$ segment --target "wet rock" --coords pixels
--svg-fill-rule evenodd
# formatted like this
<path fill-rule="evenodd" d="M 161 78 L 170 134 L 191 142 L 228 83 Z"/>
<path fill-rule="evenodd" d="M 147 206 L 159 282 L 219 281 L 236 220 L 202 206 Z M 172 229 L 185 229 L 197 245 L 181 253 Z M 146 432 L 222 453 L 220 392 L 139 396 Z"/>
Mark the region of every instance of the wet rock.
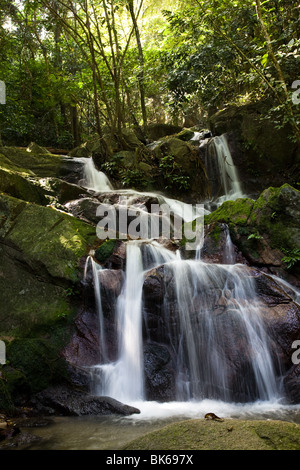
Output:
<path fill-rule="evenodd" d="M 102 397 L 92 396 L 86 393 L 75 390 L 62 386 L 51 387 L 37 394 L 35 398 L 38 404 L 49 409 L 52 409 L 54 413 L 66 416 L 102 415 L 111 415 L 113 414 L 127 416 L 133 414 L 137 414 L 141 413 L 138 409 L 122 403 L 109 397 Z"/>
<path fill-rule="evenodd" d="M 12 450 L 16 448 L 21 448 L 19 449 L 24 450 L 28 448 L 32 445 L 36 443 L 41 441 L 41 438 L 30 433 L 26 432 L 21 432 L 16 435 L 4 440 L 4 441 L 0 442 L 0 450 Z"/>
<path fill-rule="evenodd" d="M 300 401 L 300 389 L 299 385 L 300 377 L 300 366 L 299 364 L 295 364 L 290 367 L 290 368 L 286 374 L 283 381 L 284 388 L 287 400 L 291 403 L 294 404 L 298 404 Z M 299 357 L 299 353 L 297 356 L 297 361 Z"/>
<path fill-rule="evenodd" d="M 201 260 L 208 263 L 231 264 L 238 263 L 247 264 L 246 260 L 238 250 L 236 246 L 232 242 L 230 236 L 228 225 L 219 223 L 213 223 L 204 227 L 204 239 L 201 251 Z"/>
<path fill-rule="evenodd" d="M 83 311 L 78 314 L 74 322 L 74 326 L 73 328 L 74 332 L 63 351 L 63 355 L 67 361 L 69 363 L 76 366 L 84 366 L 88 367 L 97 364 L 99 361 L 99 321 L 97 313 L 93 310 L 84 309 Z"/>
<path fill-rule="evenodd" d="M 151 343 L 147 343 L 144 348 L 145 383 L 147 396 L 147 400 L 168 401 L 175 399 L 175 372 L 174 367 L 172 364 L 170 353 L 166 347 L 162 345 Z"/>
<path fill-rule="evenodd" d="M 21 432 L 19 427 L 15 424 L 11 424 L 13 425 L 7 425 L 4 427 L 0 427 L 0 441 L 11 438 L 15 436 Z"/>
<path fill-rule="evenodd" d="M 68 211 L 75 217 L 89 223 L 97 224 L 100 219 L 97 215 L 97 210 L 99 206 L 99 202 L 96 198 L 88 197 L 77 199 L 66 203 L 65 206 Z"/>

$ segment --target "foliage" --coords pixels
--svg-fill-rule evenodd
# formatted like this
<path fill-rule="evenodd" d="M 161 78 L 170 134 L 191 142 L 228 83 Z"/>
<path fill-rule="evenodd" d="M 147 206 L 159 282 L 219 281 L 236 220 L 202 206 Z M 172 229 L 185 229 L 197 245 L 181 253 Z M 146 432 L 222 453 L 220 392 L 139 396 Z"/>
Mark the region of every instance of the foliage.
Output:
<path fill-rule="evenodd" d="M 251 234 L 246 238 L 249 240 L 253 239 L 256 240 L 260 240 L 264 238 L 257 232 Z"/>
<path fill-rule="evenodd" d="M 174 156 L 170 155 L 166 155 L 160 159 L 159 166 L 160 172 L 164 179 L 166 183 L 166 189 L 188 190 L 190 186 L 190 180 L 189 176 L 185 175 L 181 167 L 175 160 Z"/>
<path fill-rule="evenodd" d="M 145 178 L 145 173 L 142 171 L 138 169 L 124 169 L 122 172 L 121 178 L 121 182 L 123 186 L 132 188 L 133 189 L 140 189 L 144 188 L 148 185 L 148 181 Z"/>
<path fill-rule="evenodd" d="M 300 262 L 300 251 L 299 249 L 295 249 L 291 250 L 282 249 L 282 250 L 285 254 L 286 255 L 282 258 L 282 262 L 283 262 L 287 264 L 287 269 L 290 269 L 295 265 Z"/>
<path fill-rule="evenodd" d="M 295 139 L 299 138 L 299 107 L 291 100 L 295 91 L 293 85 L 299 78 L 299 17 L 297 4 L 286 0 L 252 1 L 239 2 L 235 0 L 190 0 L 186 1 L 164 0 L 158 3 L 153 0 L 62 0 L 9 1 L 2 0 L 0 18 L 0 77 L 7 85 L 7 104 L 0 107 L 0 126 L 2 139 L 5 144 L 27 145 L 32 140 L 46 146 L 70 148 L 80 143 L 96 132 L 100 134 L 107 131 L 120 136 L 122 127 L 135 126 L 145 129 L 147 122 L 163 122 L 180 123 L 193 111 L 199 116 L 216 111 L 230 103 L 240 104 L 267 98 L 273 103 L 268 116 L 280 128 L 288 123 L 294 130 Z M 182 177 L 179 182 L 185 187 Z"/>

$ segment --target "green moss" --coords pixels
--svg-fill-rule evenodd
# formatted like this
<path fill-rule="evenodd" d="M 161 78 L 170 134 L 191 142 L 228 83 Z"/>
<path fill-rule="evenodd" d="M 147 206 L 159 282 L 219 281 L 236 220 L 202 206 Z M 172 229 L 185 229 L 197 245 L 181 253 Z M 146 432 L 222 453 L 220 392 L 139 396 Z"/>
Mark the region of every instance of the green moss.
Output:
<path fill-rule="evenodd" d="M 260 234 L 267 234 L 272 247 L 280 249 L 284 248 L 292 250 L 296 248 L 300 248 L 300 241 L 299 237 L 300 233 L 299 215 L 300 199 L 300 192 L 286 183 L 279 188 L 275 188 L 271 187 L 263 192 L 255 203 L 249 221 L 252 226 L 257 228 Z"/>
<path fill-rule="evenodd" d="M 95 254 L 95 258 L 101 263 L 105 262 L 113 253 L 116 246 L 117 241 L 114 239 L 108 239 L 98 248 L 96 249 Z"/>
<path fill-rule="evenodd" d="M 49 386 L 57 381 L 61 381 L 67 377 L 67 372 L 65 368 L 65 364 L 58 354 L 57 350 L 50 341 L 38 338 L 23 338 L 12 341 L 7 348 L 7 357 L 12 367 L 23 373 L 26 378 L 27 384 L 31 392 L 35 393 Z"/>
<path fill-rule="evenodd" d="M 10 197 L 2 195 L 1 198 L 4 207 L 3 212 L 7 212 L 10 205 L 16 207 L 20 204 L 20 210 L 17 216 L 10 225 L 9 230 L 5 238 L 6 243 L 15 247 L 23 253 L 26 261 L 34 268 L 38 265 L 42 265 L 52 277 L 63 278 L 71 281 L 76 282 L 78 278 L 78 266 L 80 258 L 85 255 L 96 237 L 95 229 L 89 225 L 73 217 L 49 207 L 43 207 L 33 204 L 17 202 Z M 0 237 L 1 235 L 1 218 L 0 220 Z M 0 218 L 2 216 L 0 207 Z"/>
<path fill-rule="evenodd" d="M 34 179 L 30 180 L 15 172 L 5 169 L 0 168 L 0 191 L 8 194 L 12 196 L 26 201 L 35 203 L 40 204 L 46 204 L 47 200 L 45 196 L 45 191 L 37 184 L 36 184 Z"/>
<path fill-rule="evenodd" d="M 5 413 L 3 414 L 9 415 L 13 413 L 15 408 L 10 394 L 8 390 L 7 383 L 5 379 L 5 378 L 0 377 L 0 413 Z"/>
<path fill-rule="evenodd" d="M 296 424 L 282 421 L 268 421 L 258 420 L 248 421 L 232 419 L 226 419 L 222 422 L 215 421 L 199 420 L 191 420 L 174 423 L 163 428 L 147 434 L 133 441 L 125 446 L 124 450 L 194 450 L 300 450 L 300 426 Z"/>
<path fill-rule="evenodd" d="M 15 219 L 22 211 L 26 207 L 26 203 L 19 200 L 0 193 L 0 238 L 4 238 L 9 231 L 13 225 Z"/>
<path fill-rule="evenodd" d="M 0 165 L 4 164 L 6 169 L 7 168 L 29 175 L 36 175 L 42 177 L 58 176 L 63 163 L 64 157 L 58 155 L 54 155 L 50 153 L 41 153 L 33 151 L 29 151 L 26 149 L 22 149 L 15 147 L 4 147 L 0 149 L 2 154 L 6 159 L 0 158 Z"/>
<path fill-rule="evenodd" d="M 222 231 L 222 227 L 218 224 L 214 224 L 211 231 L 210 232 L 210 236 L 212 237 L 216 244 L 219 242 L 221 235 Z"/>
<path fill-rule="evenodd" d="M 213 222 L 233 223 L 239 225 L 246 225 L 252 210 L 254 202 L 250 199 L 246 198 L 242 198 L 234 201 L 227 201 L 222 204 L 217 210 L 213 212 L 209 215 L 205 217 L 205 223 L 209 224 Z"/>
<path fill-rule="evenodd" d="M 222 222 L 228 224 L 233 242 L 236 243 L 239 248 L 246 257 L 250 257 L 254 260 L 263 262 L 260 258 L 260 253 L 268 249 L 277 250 L 276 257 L 280 259 L 280 252 L 289 251 L 300 249 L 300 192 L 288 184 L 285 184 L 278 188 L 271 187 L 265 190 L 255 202 L 247 198 L 224 202 L 216 211 L 205 217 L 205 223 L 210 224 L 214 222 Z"/>

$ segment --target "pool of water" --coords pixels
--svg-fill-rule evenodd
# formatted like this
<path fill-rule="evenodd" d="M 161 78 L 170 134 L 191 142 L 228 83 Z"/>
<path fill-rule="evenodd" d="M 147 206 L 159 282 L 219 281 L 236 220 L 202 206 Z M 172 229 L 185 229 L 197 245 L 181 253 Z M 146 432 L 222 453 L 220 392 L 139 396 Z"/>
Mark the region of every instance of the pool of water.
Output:
<path fill-rule="evenodd" d="M 200 402 L 174 402 L 168 403 L 146 402 L 135 402 L 130 404 L 140 409 L 141 413 L 127 417 L 105 416 L 65 417 L 55 417 L 52 423 L 47 426 L 39 428 L 24 429 L 24 430 L 42 438 L 39 442 L 32 444 L 28 450 L 120 450 L 125 444 L 138 437 L 149 432 L 159 429 L 168 424 L 186 419 L 204 419 L 205 414 L 212 412 L 220 417 L 230 419 L 262 419 L 283 420 L 300 424 L 300 405 L 290 406 L 284 405 L 279 402 L 258 402 L 251 404 L 233 404 L 210 400 L 204 400 Z"/>

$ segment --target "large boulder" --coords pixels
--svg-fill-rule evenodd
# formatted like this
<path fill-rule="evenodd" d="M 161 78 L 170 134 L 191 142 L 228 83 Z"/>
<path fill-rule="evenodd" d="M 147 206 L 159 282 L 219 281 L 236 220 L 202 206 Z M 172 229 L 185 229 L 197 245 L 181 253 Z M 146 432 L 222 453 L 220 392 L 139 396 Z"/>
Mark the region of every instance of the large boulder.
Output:
<path fill-rule="evenodd" d="M 90 395 L 81 391 L 70 389 L 64 386 L 58 387 L 51 387 L 36 395 L 35 399 L 39 404 L 34 406 L 40 406 L 43 411 L 48 411 L 49 414 L 60 414 L 66 416 L 102 415 L 116 414 L 119 415 L 126 416 L 134 414 L 139 414 L 141 411 L 136 408 L 122 403 L 109 397 L 99 397 Z"/>
<path fill-rule="evenodd" d="M 300 191 L 285 183 L 282 187 L 275 188 L 271 187 L 265 190 L 256 201 L 247 198 L 224 202 L 216 211 L 205 217 L 206 224 L 217 222 L 228 224 L 232 239 L 247 260 L 253 265 L 268 267 L 273 274 L 279 274 L 299 286 L 299 271 L 298 267 L 300 244 L 299 206 L 300 200 Z M 289 257 L 290 263 L 286 262 Z"/>

